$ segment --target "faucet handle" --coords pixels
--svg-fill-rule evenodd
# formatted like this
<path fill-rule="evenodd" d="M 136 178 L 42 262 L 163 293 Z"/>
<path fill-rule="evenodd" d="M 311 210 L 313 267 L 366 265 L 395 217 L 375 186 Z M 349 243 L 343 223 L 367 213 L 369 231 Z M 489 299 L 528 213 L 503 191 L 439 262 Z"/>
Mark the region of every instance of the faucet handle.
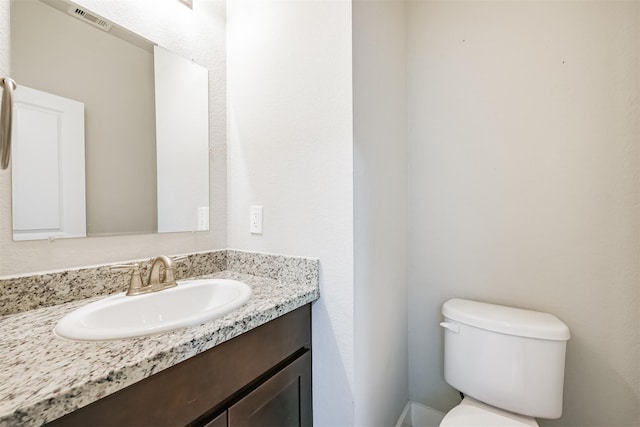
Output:
<path fill-rule="evenodd" d="M 117 271 L 130 271 L 136 269 L 134 268 L 139 268 L 139 264 L 138 263 L 135 263 L 131 264 L 120 264 L 112 265 L 108 267 L 110 270 Z"/>
<path fill-rule="evenodd" d="M 171 268 L 165 268 L 164 271 L 164 279 L 162 283 L 162 289 L 173 287 L 177 285 L 175 277 L 175 267 L 172 266 Z"/>
<path fill-rule="evenodd" d="M 115 265 L 108 267 L 112 270 L 117 271 L 131 271 L 131 275 L 128 289 L 126 294 L 127 296 L 136 295 L 144 293 L 148 290 L 144 289 L 144 285 L 140 269 L 140 264 L 136 263 L 131 264 Z"/>
<path fill-rule="evenodd" d="M 180 255 L 182 256 L 168 257 L 167 256 L 169 263 L 164 265 L 162 285 L 162 289 L 173 287 L 177 285 L 175 276 L 176 270 L 175 262 L 179 262 L 184 260 L 189 257 L 186 255 Z"/>
<path fill-rule="evenodd" d="M 176 256 L 171 256 L 170 259 L 174 262 L 179 262 L 186 261 L 190 260 L 190 255 L 180 255 Z"/>

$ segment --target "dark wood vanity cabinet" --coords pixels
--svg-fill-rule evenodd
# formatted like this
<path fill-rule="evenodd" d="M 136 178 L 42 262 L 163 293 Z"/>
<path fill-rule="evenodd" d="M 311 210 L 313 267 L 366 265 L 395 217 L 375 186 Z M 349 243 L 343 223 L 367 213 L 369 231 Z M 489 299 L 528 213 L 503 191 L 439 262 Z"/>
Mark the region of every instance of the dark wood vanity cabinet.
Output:
<path fill-rule="evenodd" d="M 195 426 L 202 427 L 270 426 L 312 426 L 311 365 L 311 318 L 310 305 L 306 305 L 130 386 L 51 422 L 51 426 Z"/>

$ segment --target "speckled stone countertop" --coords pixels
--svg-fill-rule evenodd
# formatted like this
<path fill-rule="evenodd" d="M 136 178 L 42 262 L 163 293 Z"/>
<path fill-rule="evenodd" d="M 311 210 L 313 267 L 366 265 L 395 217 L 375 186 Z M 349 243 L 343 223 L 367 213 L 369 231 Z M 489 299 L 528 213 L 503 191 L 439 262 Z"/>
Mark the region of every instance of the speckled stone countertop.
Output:
<path fill-rule="evenodd" d="M 243 281 L 252 287 L 253 295 L 245 305 L 222 317 L 202 325 L 146 337 L 102 342 L 75 342 L 55 337 L 52 331 L 58 320 L 71 311 L 100 297 L 85 299 L 0 317 L 0 352 L 2 363 L 0 374 L 0 426 L 24 426 L 39 425 L 55 419 L 178 363 L 319 298 L 316 261 L 316 272 L 311 274 L 311 280 L 287 281 L 287 274 L 270 274 L 274 279 L 230 270 L 220 271 L 203 277 L 233 279 Z M 251 256 L 241 253 L 235 253 L 237 259 Z M 239 270 L 247 270 L 247 266 L 231 265 Z"/>

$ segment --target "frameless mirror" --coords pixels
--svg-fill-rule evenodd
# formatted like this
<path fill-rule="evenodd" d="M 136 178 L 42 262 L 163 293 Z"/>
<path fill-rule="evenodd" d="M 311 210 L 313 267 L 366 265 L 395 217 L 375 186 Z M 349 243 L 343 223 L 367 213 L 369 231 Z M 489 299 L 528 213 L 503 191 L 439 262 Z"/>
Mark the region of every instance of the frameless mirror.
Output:
<path fill-rule="evenodd" d="M 209 168 L 208 75 L 207 69 L 156 45 L 124 28 L 72 3 L 62 0 L 11 0 L 11 74 L 18 84 L 14 107 L 12 176 L 13 240 L 209 230 Z"/>

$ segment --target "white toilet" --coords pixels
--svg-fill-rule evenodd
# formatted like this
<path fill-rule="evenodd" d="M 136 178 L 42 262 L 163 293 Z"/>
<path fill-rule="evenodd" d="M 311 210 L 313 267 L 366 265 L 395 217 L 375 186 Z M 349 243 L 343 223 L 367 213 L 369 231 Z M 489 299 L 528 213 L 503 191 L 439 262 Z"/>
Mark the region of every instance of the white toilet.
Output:
<path fill-rule="evenodd" d="M 550 314 L 461 299 L 451 299 L 444 304 L 442 311 L 445 321 L 440 324 L 445 330 L 444 366 L 445 381 L 465 395 L 461 403 L 446 414 L 440 425 L 441 427 L 462 426 L 538 426 L 534 417 L 555 419 L 561 417 L 562 409 L 566 343 L 570 336 L 569 329 L 562 321 Z"/>

